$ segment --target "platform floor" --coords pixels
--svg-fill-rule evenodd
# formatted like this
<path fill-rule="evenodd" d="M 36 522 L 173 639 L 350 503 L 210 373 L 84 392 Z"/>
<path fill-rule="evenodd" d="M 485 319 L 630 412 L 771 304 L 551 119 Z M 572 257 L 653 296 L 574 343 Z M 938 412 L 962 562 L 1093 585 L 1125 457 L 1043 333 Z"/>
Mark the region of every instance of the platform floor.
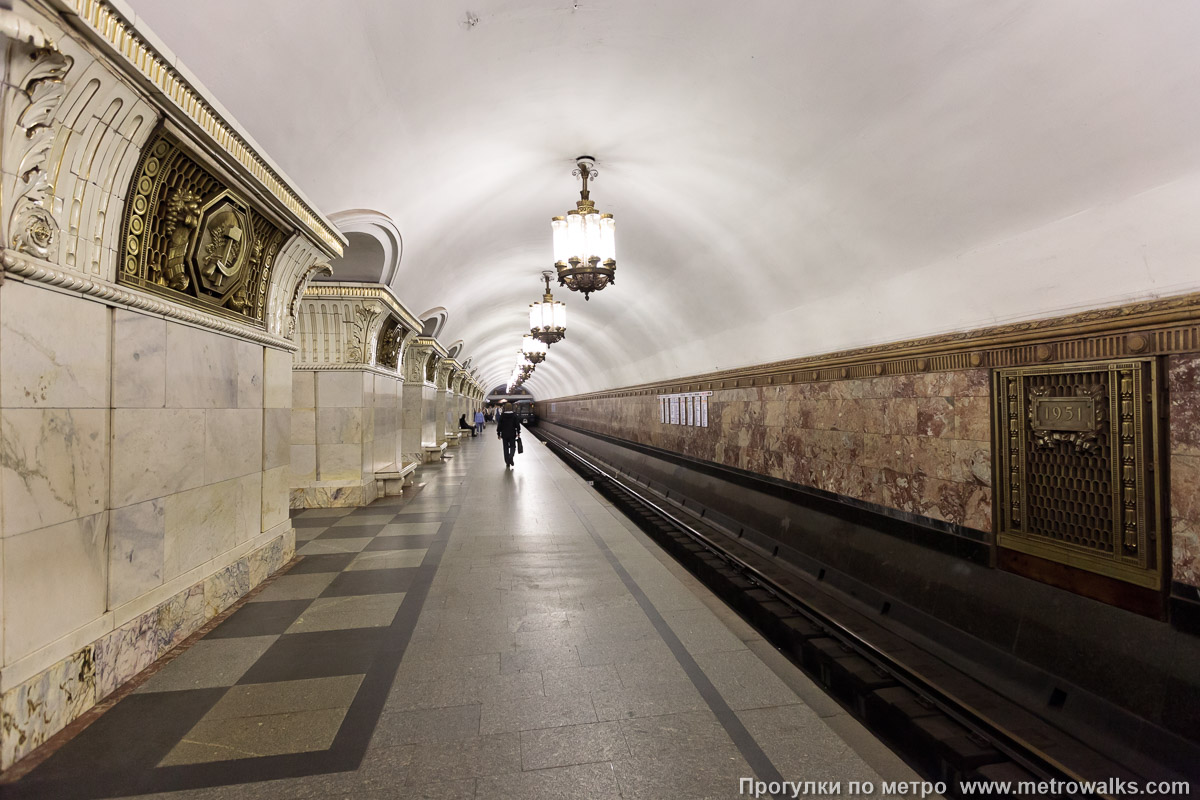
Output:
<path fill-rule="evenodd" d="M 732 612 L 529 435 L 515 470 L 507 471 L 491 426 L 481 438 L 466 439 L 449 460 L 420 470 L 417 489 L 358 510 L 311 510 L 294 517 L 300 560 L 20 781 L 0 793 L 41 798 L 93 798 L 148 794 L 174 798 L 624 798 L 638 800 L 739 797 L 739 779 L 840 782 L 845 797 L 849 781 L 914 780 L 917 776 Z"/>

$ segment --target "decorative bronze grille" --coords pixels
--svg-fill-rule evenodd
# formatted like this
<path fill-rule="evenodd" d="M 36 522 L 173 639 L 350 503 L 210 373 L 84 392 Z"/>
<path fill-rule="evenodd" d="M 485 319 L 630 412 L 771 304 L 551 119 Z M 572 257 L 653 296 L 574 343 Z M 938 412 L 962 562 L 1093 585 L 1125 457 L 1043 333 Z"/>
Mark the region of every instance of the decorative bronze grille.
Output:
<path fill-rule="evenodd" d="M 130 185 L 123 220 L 123 255 L 117 281 L 217 314 L 264 327 L 266 298 L 275 257 L 284 242 L 284 233 L 188 153 L 180 141 L 161 127 L 145 146 Z"/>
<path fill-rule="evenodd" d="M 1160 503 L 1157 416 L 1157 374 L 1154 359 L 1128 359 L 1118 361 L 1004 369 L 993 372 L 993 432 L 996 457 L 996 489 L 997 545 L 1156 589 L 1161 584 L 1158 527 Z"/>

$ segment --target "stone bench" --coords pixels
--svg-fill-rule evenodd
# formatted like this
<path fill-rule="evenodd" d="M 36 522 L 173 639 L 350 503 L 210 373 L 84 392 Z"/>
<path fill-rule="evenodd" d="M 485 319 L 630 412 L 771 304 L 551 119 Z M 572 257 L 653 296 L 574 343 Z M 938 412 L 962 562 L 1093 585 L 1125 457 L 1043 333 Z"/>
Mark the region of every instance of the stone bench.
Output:
<path fill-rule="evenodd" d="M 421 446 L 424 454 L 425 463 L 430 463 L 444 457 L 444 452 L 448 446 L 444 441 L 440 443 L 426 443 Z"/>
<path fill-rule="evenodd" d="M 413 460 L 398 467 L 395 463 L 374 472 L 375 480 L 379 483 L 381 496 L 394 496 L 401 495 L 404 487 L 412 486 L 415 472 L 420 463 Z"/>
<path fill-rule="evenodd" d="M 445 435 L 446 441 L 446 445 L 450 447 L 456 447 L 459 445 L 459 441 L 461 434 L 458 430 L 453 431 L 448 431 Z"/>

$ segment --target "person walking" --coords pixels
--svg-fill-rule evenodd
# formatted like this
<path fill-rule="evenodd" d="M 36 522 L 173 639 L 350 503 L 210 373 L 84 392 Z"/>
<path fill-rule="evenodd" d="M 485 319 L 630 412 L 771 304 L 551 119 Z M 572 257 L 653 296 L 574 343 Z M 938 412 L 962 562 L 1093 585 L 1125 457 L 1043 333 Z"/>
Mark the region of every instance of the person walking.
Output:
<path fill-rule="evenodd" d="M 473 420 L 475 424 L 476 433 L 482 433 L 484 428 L 485 420 L 485 415 L 481 409 L 477 409 L 474 414 Z"/>
<path fill-rule="evenodd" d="M 505 462 L 508 468 L 514 468 L 513 458 L 519 446 L 521 427 L 519 417 L 515 414 L 511 405 L 504 404 L 502 413 L 499 414 L 497 424 L 497 436 L 503 440 L 503 446 Z"/>

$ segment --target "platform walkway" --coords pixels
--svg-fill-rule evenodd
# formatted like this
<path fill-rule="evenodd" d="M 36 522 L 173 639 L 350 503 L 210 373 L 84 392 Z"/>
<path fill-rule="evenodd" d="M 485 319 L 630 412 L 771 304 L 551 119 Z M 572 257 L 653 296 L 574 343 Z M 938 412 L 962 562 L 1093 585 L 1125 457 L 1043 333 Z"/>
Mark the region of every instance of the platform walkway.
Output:
<path fill-rule="evenodd" d="M 506 470 L 491 427 L 482 438 L 464 440 L 453 459 L 421 469 L 417 490 L 355 510 L 311 510 L 295 516 L 300 559 L 17 783 L 0 788 L 4 797 L 81 798 L 147 795 L 176 798 L 624 798 L 638 800 L 739 797 L 739 779 L 841 782 L 844 797 L 850 781 L 912 780 L 916 776 L 750 628 L 530 436 L 513 472 Z"/>

